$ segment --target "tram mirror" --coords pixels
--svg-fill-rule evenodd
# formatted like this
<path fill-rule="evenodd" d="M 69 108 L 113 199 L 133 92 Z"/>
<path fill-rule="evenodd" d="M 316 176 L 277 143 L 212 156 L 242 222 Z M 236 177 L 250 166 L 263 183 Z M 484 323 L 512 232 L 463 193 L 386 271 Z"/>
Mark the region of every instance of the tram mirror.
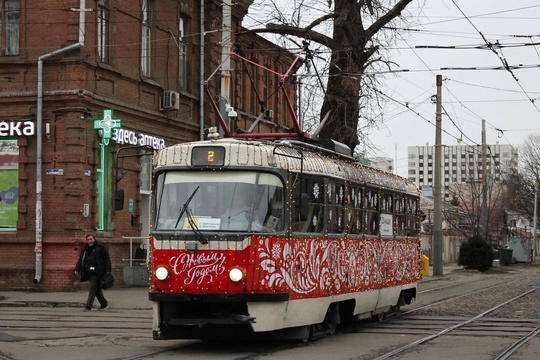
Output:
<path fill-rule="evenodd" d="M 124 189 L 117 189 L 115 193 L 115 198 L 114 207 L 115 211 L 118 210 L 122 210 L 124 206 Z"/>
<path fill-rule="evenodd" d="M 296 212 L 299 221 L 307 221 L 308 211 L 309 195 L 306 193 L 302 193 L 299 198 L 298 202 L 296 204 Z"/>

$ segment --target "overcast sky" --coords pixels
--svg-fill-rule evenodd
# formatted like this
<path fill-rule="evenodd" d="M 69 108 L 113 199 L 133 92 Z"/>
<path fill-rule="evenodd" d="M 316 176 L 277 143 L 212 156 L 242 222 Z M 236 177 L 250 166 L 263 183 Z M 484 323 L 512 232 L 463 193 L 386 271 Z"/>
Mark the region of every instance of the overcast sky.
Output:
<path fill-rule="evenodd" d="M 395 49 L 391 49 L 391 60 L 397 63 L 396 72 L 384 75 L 384 85 L 380 89 L 387 98 L 384 113 L 384 120 L 379 129 L 370 129 L 367 135 L 371 143 L 366 150 L 370 156 L 386 156 L 395 160 L 395 173 L 407 177 L 407 147 L 428 144 L 433 145 L 435 141 L 435 106 L 430 99 L 436 92 L 436 74 L 443 75 L 442 101 L 443 109 L 443 144 L 454 145 L 460 139 L 466 144 L 481 144 L 481 129 L 482 119 L 486 120 L 486 136 L 488 144 L 510 144 L 519 148 L 528 134 L 540 134 L 540 46 L 532 44 L 540 43 L 540 3 L 536 0 L 516 0 L 512 1 L 492 0 L 429 0 L 425 2 L 414 0 L 407 9 L 416 17 L 410 31 L 404 32 Z M 282 0 L 284 10 L 291 7 L 292 0 Z M 503 46 L 487 48 L 486 41 L 494 45 L 498 43 Z M 432 48 L 437 47 L 456 47 L 445 49 Z M 254 8 L 249 14 L 257 14 Z M 507 64 L 510 71 L 502 65 Z"/>

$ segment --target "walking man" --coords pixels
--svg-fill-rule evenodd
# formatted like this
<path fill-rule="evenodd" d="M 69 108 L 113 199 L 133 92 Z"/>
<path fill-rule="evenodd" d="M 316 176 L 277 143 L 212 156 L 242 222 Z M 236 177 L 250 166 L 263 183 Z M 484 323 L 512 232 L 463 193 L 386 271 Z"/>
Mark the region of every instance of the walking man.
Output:
<path fill-rule="evenodd" d="M 100 286 L 100 282 L 99 281 L 102 276 L 111 272 L 111 263 L 109 253 L 105 246 L 98 242 L 92 234 L 87 234 L 86 237 L 87 242 L 83 248 L 75 268 L 75 274 L 80 276 L 80 282 L 89 281 L 89 291 L 87 300 L 83 311 L 90 311 L 93 306 L 94 300 L 96 296 L 100 304 L 99 310 L 103 310 L 108 308 L 108 303 Z"/>

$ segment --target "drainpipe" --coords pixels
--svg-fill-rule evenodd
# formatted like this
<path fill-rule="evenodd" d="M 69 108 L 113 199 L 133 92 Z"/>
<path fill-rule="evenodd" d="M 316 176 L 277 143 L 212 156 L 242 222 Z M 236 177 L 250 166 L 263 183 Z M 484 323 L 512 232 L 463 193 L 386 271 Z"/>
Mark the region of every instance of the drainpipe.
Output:
<path fill-rule="evenodd" d="M 220 109 L 227 125 L 230 129 L 230 118 L 229 118 L 227 106 L 232 107 L 230 99 L 231 64 L 230 58 L 231 44 L 232 11 L 232 0 L 223 0 L 222 10 L 223 12 L 222 45 L 222 57 L 221 80 L 221 86 Z"/>
<path fill-rule="evenodd" d="M 37 138 L 36 153 L 36 218 L 35 222 L 36 228 L 35 253 L 35 276 L 32 283 L 37 284 L 41 282 L 42 274 L 42 234 L 43 230 L 42 223 L 42 150 L 43 94 L 43 61 L 49 58 L 71 50 L 80 48 L 84 46 L 85 10 L 85 0 L 80 0 L 79 19 L 79 42 L 43 55 L 38 58 L 38 76 L 37 99 L 37 109 L 36 134 Z M 78 10 L 71 9 L 73 12 Z"/>
<path fill-rule="evenodd" d="M 205 45 L 205 30 L 204 24 L 205 18 L 204 13 L 205 9 L 204 4 L 204 0 L 201 1 L 200 12 L 200 65 L 199 96 L 199 140 L 204 140 L 204 99 L 205 95 L 204 88 L 204 73 L 205 65 L 204 67 L 205 51 L 204 47 Z"/>

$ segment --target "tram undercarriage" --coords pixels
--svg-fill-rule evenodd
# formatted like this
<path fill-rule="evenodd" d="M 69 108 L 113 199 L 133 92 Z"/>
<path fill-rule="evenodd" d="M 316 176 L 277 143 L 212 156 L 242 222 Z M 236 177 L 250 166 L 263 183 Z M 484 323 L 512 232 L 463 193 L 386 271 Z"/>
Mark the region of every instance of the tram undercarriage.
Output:
<path fill-rule="evenodd" d="M 153 329 L 153 336 L 154 340 L 184 339 L 227 340 L 242 339 L 248 337 L 258 339 L 272 339 L 309 340 L 334 333 L 338 325 L 369 318 L 380 321 L 390 314 L 397 313 L 402 305 L 410 304 L 416 295 L 416 288 L 402 289 L 399 296 L 393 304 L 358 313 L 354 310 L 360 308 L 357 303 L 363 299 L 362 293 L 356 294 L 356 299 L 352 298 L 328 303 L 329 298 L 317 299 L 270 302 L 214 302 L 192 301 L 187 302 L 169 301 L 153 301 L 154 320 Z"/>

